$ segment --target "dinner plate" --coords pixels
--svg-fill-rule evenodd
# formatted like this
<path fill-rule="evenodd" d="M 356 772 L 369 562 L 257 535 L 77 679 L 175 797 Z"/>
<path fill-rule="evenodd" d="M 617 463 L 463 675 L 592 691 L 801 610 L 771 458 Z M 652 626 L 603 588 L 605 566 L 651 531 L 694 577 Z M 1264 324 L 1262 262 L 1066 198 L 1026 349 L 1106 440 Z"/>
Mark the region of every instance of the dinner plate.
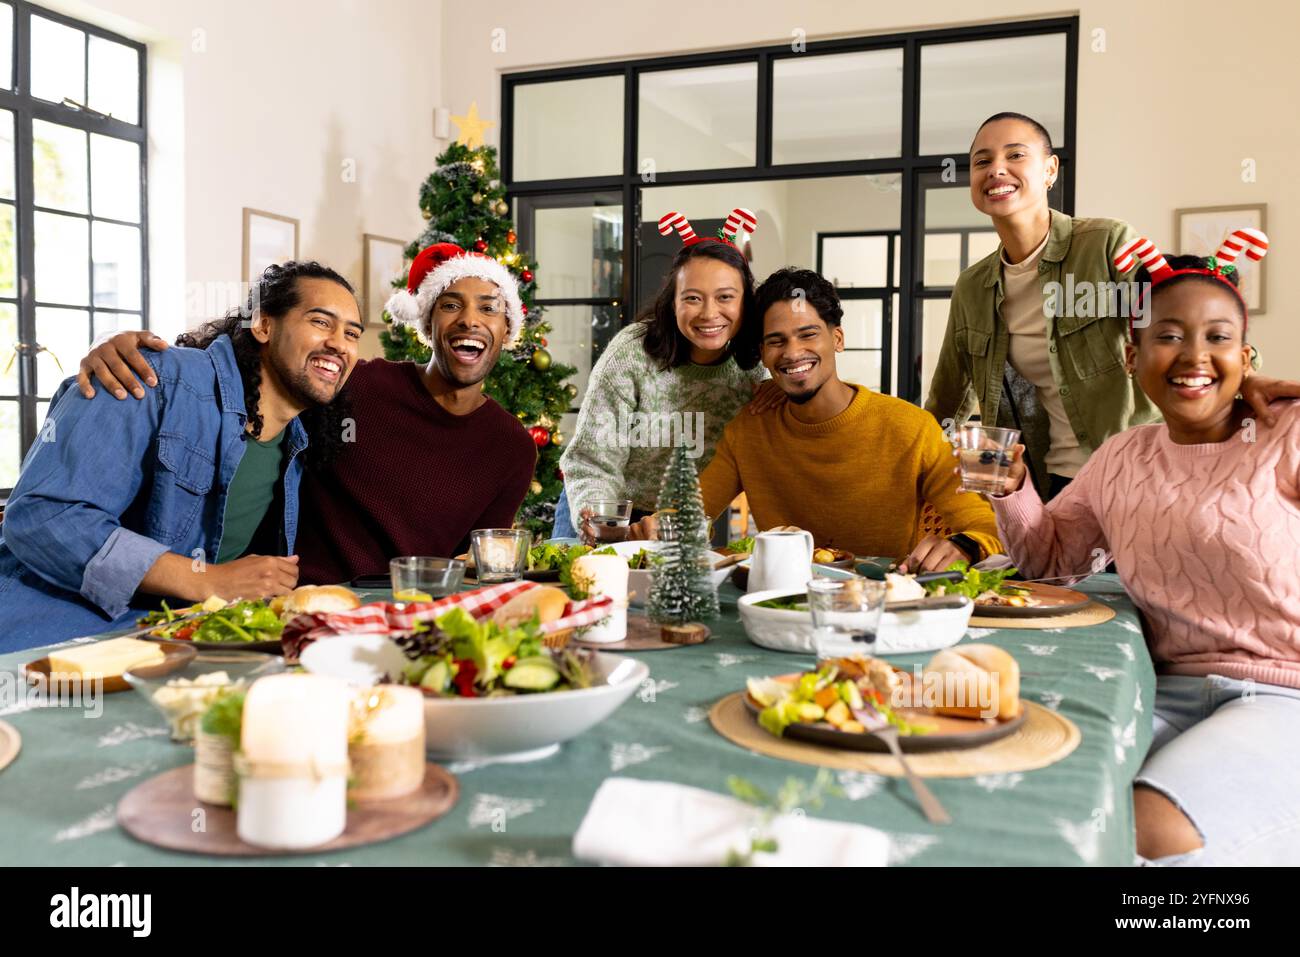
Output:
<path fill-rule="evenodd" d="M 141 635 L 142 639 L 151 641 L 189 645 L 199 651 L 250 651 L 278 655 L 282 653 L 282 647 L 279 639 L 271 641 L 237 642 L 212 642 L 162 638 L 149 635 Z"/>
<path fill-rule="evenodd" d="M 918 753 L 973 748 L 1001 739 L 1015 732 L 1026 720 L 1027 710 L 1022 706 L 1018 716 L 1008 719 L 973 719 L 936 715 L 922 708 L 899 708 L 895 713 L 910 723 L 932 727 L 932 732 L 921 735 L 898 735 L 898 742 L 903 752 Z M 839 749 L 879 752 L 889 752 L 888 746 L 873 734 L 841 731 L 825 723 L 814 724 L 794 723 L 785 728 L 784 737 Z M 762 708 L 747 692 L 743 697 L 744 704 L 756 720 Z M 776 676 L 775 680 L 792 684 L 799 679 L 800 673 Z"/>
<path fill-rule="evenodd" d="M 994 605 L 976 602 L 974 614 L 978 617 L 989 618 L 1025 618 L 1050 617 L 1068 614 L 1082 610 L 1090 604 L 1091 598 L 1085 593 L 1061 586 L 1037 582 L 1020 582 L 1010 581 L 1009 583 L 1026 590 L 1037 603 L 1029 606 Z"/>

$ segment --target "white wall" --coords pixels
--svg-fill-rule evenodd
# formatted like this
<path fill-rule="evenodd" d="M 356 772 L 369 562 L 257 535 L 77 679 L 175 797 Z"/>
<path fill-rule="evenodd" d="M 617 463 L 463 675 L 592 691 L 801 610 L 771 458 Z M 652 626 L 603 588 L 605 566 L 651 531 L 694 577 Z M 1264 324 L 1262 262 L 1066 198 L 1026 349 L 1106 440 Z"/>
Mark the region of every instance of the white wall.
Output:
<path fill-rule="evenodd" d="M 243 206 L 261 209 L 300 219 L 300 257 L 325 261 L 361 287 L 362 232 L 408 240 L 419 236 L 418 187 L 446 143 L 433 139 L 433 108 L 441 102 L 441 0 L 92 0 L 52 0 L 45 5 L 149 43 L 151 296 L 152 325 L 164 336 L 208 318 L 206 303 L 240 277 Z M 376 330 L 365 334 L 365 353 L 381 353 Z M 345 178 L 346 161 L 355 163 L 355 181 Z"/>
<path fill-rule="evenodd" d="M 1294 186 L 1292 168 L 1300 149 L 1300 127 L 1292 116 L 1300 91 L 1295 49 L 1300 7 L 1280 0 L 1234 9 L 1203 0 L 1169 3 L 1135 3 L 1122 0 L 1075 0 L 1080 19 L 1076 212 L 1126 219 L 1159 244 L 1174 248 L 1173 211 L 1178 207 L 1267 202 L 1268 228 L 1274 251 L 1268 261 L 1267 314 L 1252 323 L 1252 338 L 1264 354 L 1266 372 L 1300 378 L 1300 298 L 1284 279 L 1300 258 L 1300 193 Z M 443 21 L 443 98 L 458 111 L 475 99 L 485 117 L 500 118 L 500 75 L 508 70 L 787 42 L 796 28 L 812 39 L 948 26 L 1001 20 L 1055 16 L 1064 12 L 1050 0 L 990 0 L 976 7 L 958 0 L 924 0 L 906 5 L 807 0 L 796 7 L 783 0 L 724 0 L 692 6 L 688 17 L 625 0 L 565 0 L 560 4 L 500 0 L 487 5 L 446 5 Z M 1242 182 L 1240 165 L 1247 157 L 1256 161 L 1257 181 Z M 1092 52 L 1093 30 L 1104 30 L 1105 52 Z"/>

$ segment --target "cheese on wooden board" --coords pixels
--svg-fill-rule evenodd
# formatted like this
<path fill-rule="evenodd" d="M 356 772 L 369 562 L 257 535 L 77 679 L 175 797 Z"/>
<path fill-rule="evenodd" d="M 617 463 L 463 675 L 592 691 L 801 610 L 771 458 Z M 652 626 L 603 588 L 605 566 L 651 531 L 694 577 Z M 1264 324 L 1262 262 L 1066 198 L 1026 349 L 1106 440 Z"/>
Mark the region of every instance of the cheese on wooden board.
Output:
<path fill-rule="evenodd" d="M 51 673 L 78 674 L 85 676 L 118 677 L 131 668 L 146 665 L 161 663 L 165 657 L 162 647 L 156 643 L 132 638 L 117 638 L 53 651 L 49 656 Z"/>

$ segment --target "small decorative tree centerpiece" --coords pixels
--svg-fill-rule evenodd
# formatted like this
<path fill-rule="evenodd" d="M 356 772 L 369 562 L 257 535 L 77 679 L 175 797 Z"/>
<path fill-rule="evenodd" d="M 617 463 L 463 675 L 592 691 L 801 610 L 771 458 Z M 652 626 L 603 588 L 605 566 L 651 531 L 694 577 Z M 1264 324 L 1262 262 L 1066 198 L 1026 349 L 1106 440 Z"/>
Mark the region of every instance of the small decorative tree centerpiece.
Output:
<path fill-rule="evenodd" d="M 717 592 L 712 580 L 708 536 L 709 519 L 704 510 L 697 471 L 684 446 L 677 446 L 665 471 L 658 499 L 661 547 L 656 554 L 647 601 L 647 618 L 661 626 L 661 636 L 664 641 L 680 644 L 700 643 L 707 639 L 709 631 L 701 620 L 718 617 L 719 611 Z"/>

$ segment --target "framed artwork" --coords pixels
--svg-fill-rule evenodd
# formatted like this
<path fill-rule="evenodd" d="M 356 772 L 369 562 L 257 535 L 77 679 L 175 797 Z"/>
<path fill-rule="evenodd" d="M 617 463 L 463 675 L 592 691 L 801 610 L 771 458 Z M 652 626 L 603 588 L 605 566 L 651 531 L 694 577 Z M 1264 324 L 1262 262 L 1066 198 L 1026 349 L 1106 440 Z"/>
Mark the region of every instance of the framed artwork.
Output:
<path fill-rule="evenodd" d="M 407 271 L 404 255 L 405 243 L 399 240 L 373 234 L 365 233 L 363 237 L 363 276 L 362 309 L 366 327 L 381 327 L 385 303 L 395 290 L 394 279 L 405 279 Z"/>
<path fill-rule="evenodd" d="M 255 283 L 267 266 L 297 259 L 299 254 L 299 222 L 295 219 L 259 210 L 243 208 L 242 274 L 247 281 Z"/>
<path fill-rule="evenodd" d="M 1175 233 L 1178 238 L 1177 251 L 1182 254 L 1209 256 L 1216 252 L 1224 239 L 1232 230 L 1242 227 L 1252 227 L 1267 233 L 1266 216 L 1266 204 L 1243 204 L 1237 205 L 1179 209 L 1175 211 Z M 1266 274 L 1267 258 L 1255 263 L 1242 254 L 1235 262 L 1240 271 L 1240 290 L 1252 317 L 1264 314 L 1266 306 Z"/>

